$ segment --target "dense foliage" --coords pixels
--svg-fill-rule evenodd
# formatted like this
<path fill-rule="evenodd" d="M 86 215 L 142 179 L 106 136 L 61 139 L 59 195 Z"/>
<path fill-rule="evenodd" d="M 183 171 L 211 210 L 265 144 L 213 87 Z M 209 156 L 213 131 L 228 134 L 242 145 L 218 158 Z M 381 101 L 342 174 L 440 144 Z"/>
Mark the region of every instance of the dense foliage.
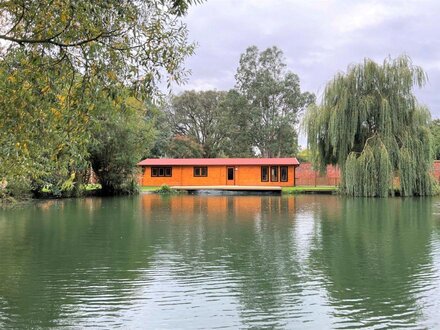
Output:
<path fill-rule="evenodd" d="M 42 61 L 51 66 L 66 64 L 71 75 L 81 73 L 84 78 L 93 76 L 108 84 L 118 81 L 136 88 L 145 94 L 157 91 L 157 83 L 165 74 L 169 81 L 181 81 L 186 72 L 180 69 L 184 58 L 193 52 L 194 44 L 187 44 L 187 32 L 186 27 L 179 18 L 186 10 L 189 4 L 201 1 L 195 0 L 159 0 L 137 1 L 101 0 L 97 1 L 79 0 L 75 1 L 65 0 L 53 0 L 33 1 L 11 0 L 0 3 L 0 38 L 8 42 L 7 52 L 18 49 L 27 54 L 32 53 L 40 55 Z"/>
<path fill-rule="evenodd" d="M 261 52 L 255 45 L 246 49 L 240 58 L 240 63 L 236 75 L 236 87 L 239 93 L 245 97 L 251 109 L 251 121 L 253 143 L 263 157 L 280 157 L 295 154 L 297 150 L 297 126 L 300 112 L 315 101 L 315 96 L 307 92 L 301 93 L 299 77 L 291 71 L 286 70 L 285 60 L 282 51 L 276 47 L 269 48 Z"/>
<path fill-rule="evenodd" d="M 155 135 L 155 131 L 153 127 L 153 122 L 145 120 L 145 109 L 143 103 L 133 97 L 126 97 L 117 103 L 105 98 L 99 106 L 102 108 L 97 115 L 93 117 L 90 134 L 91 138 L 88 150 L 90 163 L 96 174 L 102 187 L 102 194 L 112 194 L 131 193 L 136 190 L 138 173 L 134 170 L 138 161 L 144 155 L 145 151 L 150 149 Z"/>
<path fill-rule="evenodd" d="M 165 109 L 166 117 L 172 132 L 172 137 L 166 150 L 167 156 L 182 157 L 219 157 L 252 156 L 252 142 L 250 128 L 251 114 L 244 98 L 234 91 L 227 92 L 221 91 L 186 91 L 179 95 L 172 97 L 170 104 Z"/>
<path fill-rule="evenodd" d="M 77 193 L 91 164 L 106 191 L 114 193 L 132 191 L 135 166 L 140 157 L 148 152 L 154 138 L 153 119 L 147 116 L 151 109 L 149 101 L 158 95 L 158 83 L 165 80 L 179 83 L 185 81 L 186 73 L 182 66 L 183 59 L 193 53 L 194 45 L 187 41 L 187 30 L 181 19 L 188 6 L 198 0 L 104 1 L 24 1 L 13 0 L 0 3 L 0 38 L 3 46 L 0 50 L 0 196 L 21 196 L 46 190 L 60 197 Z"/>
<path fill-rule="evenodd" d="M 420 67 L 413 65 L 408 57 L 403 56 L 396 59 L 386 59 L 381 65 L 367 59 L 361 64 L 351 66 L 346 74 L 338 74 L 326 87 L 321 106 L 310 106 L 305 121 L 309 146 L 321 170 L 328 164 L 338 164 L 342 172 L 342 190 L 349 195 L 358 196 L 388 196 L 395 174 L 400 180 L 400 193 L 405 196 L 432 194 L 431 162 L 431 136 L 429 129 L 430 114 L 426 108 L 419 106 L 413 92 L 414 86 L 423 86 L 426 79 L 425 73 Z"/>
<path fill-rule="evenodd" d="M 187 91 L 173 98 L 167 113 L 175 134 L 179 136 L 187 136 L 203 147 L 203 157 L 214 157 L 218 154 L 222 144 L 228 132 L 221 129 L 222 112 L 219 105 L 225 97 L 225 92 L 209 91 L 203 91 L 199 92 L 191 91 Z"/>

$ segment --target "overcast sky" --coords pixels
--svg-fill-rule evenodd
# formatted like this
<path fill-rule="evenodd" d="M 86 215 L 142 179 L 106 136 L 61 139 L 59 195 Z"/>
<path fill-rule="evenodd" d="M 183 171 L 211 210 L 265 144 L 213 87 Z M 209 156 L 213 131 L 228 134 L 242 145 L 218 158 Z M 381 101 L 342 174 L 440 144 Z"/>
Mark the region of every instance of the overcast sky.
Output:
<path fill-rule="evenodd" d="M 301 80 L 302 89 L 315 93 L 319 98 L 327 82 L 339 71 L 346 71 L 347 65 L 360 62 L 366 57 L 382 62 L 388 56 L 395 57 L 401 54 L 408 54 L 412 59 L 414 64 L 422 66 L 428 75 L 429 82 L 422 90 L 418 90 L 419 101 L 429 107 L 434 118 L 440 118 L 440 0 L 389 0 L 385 1 L 323 0 L 209 0 L 202 4 L 191 7 L 186 20 L 190 33 L 190 39 L 198 43 L 196 54 L 187 60 L 186 65 L 193 72 L 187 84 L 180 89 L 194 89 L 198 90 L 213 89 L 224 90 L 232 88 L 240 54 L 250 45 L 257 45 L 261 50 L 274 45 L 282 49 L 286 58 L 288 69 L 298 74 Z"/>

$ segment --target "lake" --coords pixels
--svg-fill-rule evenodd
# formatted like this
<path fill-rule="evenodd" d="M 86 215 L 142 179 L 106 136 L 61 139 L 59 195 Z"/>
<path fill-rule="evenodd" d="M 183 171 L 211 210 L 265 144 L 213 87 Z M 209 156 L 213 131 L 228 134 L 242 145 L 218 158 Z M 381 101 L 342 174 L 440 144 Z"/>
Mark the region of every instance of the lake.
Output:
<path fill-rule="evenodd" d="M 144 194 L 132 197 L 49 200 L 13 209 L 0 210 L 0 328 L 42 328 L 46 327 L 152 329 L 261 328 L 350 328 L 355 327 L 382 328 L 387 327 L 440 328 L 440 198 L 405 198 L 371 199 L 313 195 L 289 196 L 218 196 L 190 195 L 168 196 Z"/>

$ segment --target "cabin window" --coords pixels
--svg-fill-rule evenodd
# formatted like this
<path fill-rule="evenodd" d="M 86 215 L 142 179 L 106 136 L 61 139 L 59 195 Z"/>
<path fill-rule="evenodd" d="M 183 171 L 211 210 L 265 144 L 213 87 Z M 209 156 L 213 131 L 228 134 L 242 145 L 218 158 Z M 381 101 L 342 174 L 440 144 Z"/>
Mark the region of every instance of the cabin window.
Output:
<path fill-rule="evenodd" d="M 151 170 L 151 176 L 154 177 L 171 177 L 172 175 L 172 168 L 170 167 L 152 167 Z"/>
<path fill-rule="evenodd" d="M 286 166 L 281 166 L 280 169 L 280 181 L 283 182 L 288 182 L 288 167 Z"/>
<path fill-rule="evenodd" d="M 261 181 L 264 182 L 268 182 L 269 180 L 269 167 L 267 166 L 262 166 L 261 169 Z"/>
<path fill-rule="evenodd" d="M 154 167 L 152 167 L 151 170 L 151 176 L 153 177 L 157 177 L 158 175 L 158 168 Z"/>
<path fill-rule="evenodd" d="M 276 166 L 271 166 L 271 181 L 273 182 L 277 182 L 278 180 L 278 167 Z"/>
<path fill-rule="evenodd" d="M 208 173 L 208 169 L 205 165 L 204 167 L 194 167 L 194 177 L 207 177 Z"/>

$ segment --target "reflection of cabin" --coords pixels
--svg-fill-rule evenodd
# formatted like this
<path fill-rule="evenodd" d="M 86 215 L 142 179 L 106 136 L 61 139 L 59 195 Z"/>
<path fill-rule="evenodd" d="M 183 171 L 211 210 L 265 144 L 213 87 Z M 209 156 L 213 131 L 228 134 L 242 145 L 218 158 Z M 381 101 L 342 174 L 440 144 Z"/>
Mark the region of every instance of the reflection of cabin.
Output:
<path fill-rule="evenodd" d="M 147 220 L 154 221 L 152 215 L 157 212 L 161 212 L 168 219 L 173 222 L 182 223 L 196 222 L 200 225 L 206 225 L 199 222 L 200 217 L 209 214 L 209 220 L 219 223 L 226 222 L 232 218 L 241 223 L 252 222 L 267 218 L 271 219 L 282 218 L 284 221 L 287 213 L 295 218 L 296 214 L 295 202 L 297 198 L 280 198 L 277 196 L 268 196 L 264 198 L 260 196 L 231 196 L 219 195 L 203 196 L 185 195 L 173 196 L 173 198 L 165 198 L 156 194 L 145 194 L 141 196 L 142 206 L 142 212 Z M 316 196 L 304 195 L 300 199 L 310 202 L 316 202 Z M 326 200 L 322 202 L 329 204 L 335 202 Z"/>
<path fill-rule="evenodd" d="M 199 159 L 194 158 L 182 159 L 145 159 L 138 164 L 142 169 L 142 176 L 139 183 L 144 186 L 159 186 L 165 184 L 173 186 L 209 186 L 224 185 L 247 186 L 295 186 L 295 169 L 299 164 L 296 158 L 221 158 Z"/>

